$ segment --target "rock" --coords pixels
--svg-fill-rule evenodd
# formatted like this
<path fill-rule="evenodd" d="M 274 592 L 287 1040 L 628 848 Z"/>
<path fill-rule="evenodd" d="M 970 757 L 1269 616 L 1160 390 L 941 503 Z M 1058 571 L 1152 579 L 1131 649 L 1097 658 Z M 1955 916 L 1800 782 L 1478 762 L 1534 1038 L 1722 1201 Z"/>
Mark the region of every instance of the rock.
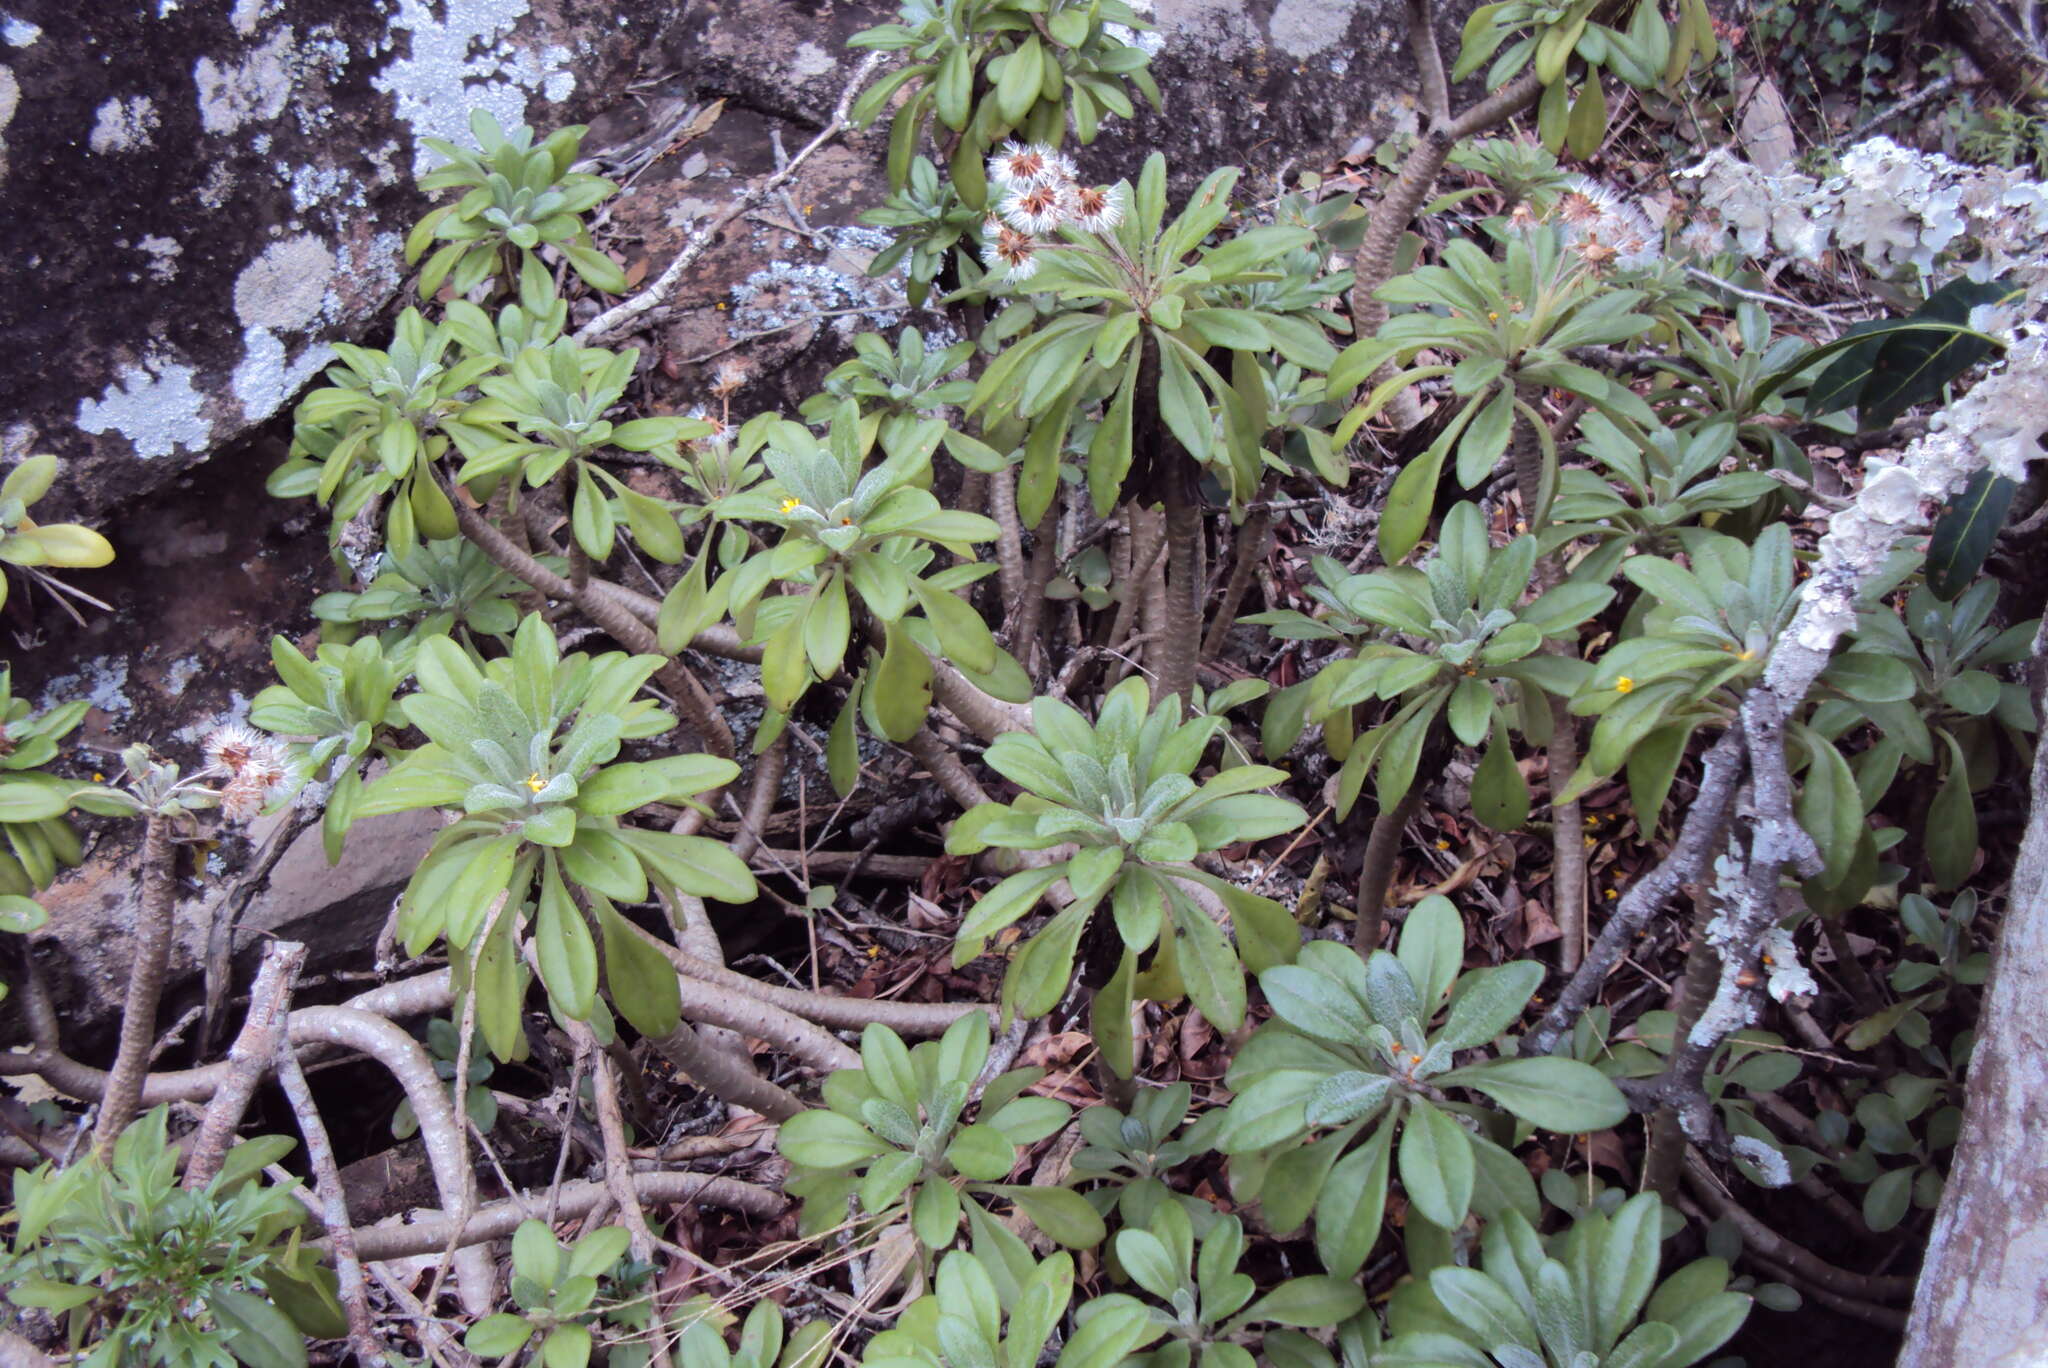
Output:
<path fill-rule="evenodd" d="M 48 512 L 96 515 L 152 490 L 279 411 L 330 356 L 329 341 L 360 336 L 389 304 L 402 276 L 401 238 L 426 203 L 409 184 L 427 135 L 464 139 L 470 109 L 488 109 L 505 122 L 568 123 L 612 95 L 668 16 L 660 6 L 536 6 L 529 0 L 402 0 L 380 7 L 325 0 L 127 0 L 78 8 L 47 0 L 8 0 L 0 31 L 0 212 L 8 220 L 9 249 L 0 260 L 0 296 L 10 300 L 9 364 L 0 370 L 0 453 L 10 460 L 45 449 L 68 460 Z"/>

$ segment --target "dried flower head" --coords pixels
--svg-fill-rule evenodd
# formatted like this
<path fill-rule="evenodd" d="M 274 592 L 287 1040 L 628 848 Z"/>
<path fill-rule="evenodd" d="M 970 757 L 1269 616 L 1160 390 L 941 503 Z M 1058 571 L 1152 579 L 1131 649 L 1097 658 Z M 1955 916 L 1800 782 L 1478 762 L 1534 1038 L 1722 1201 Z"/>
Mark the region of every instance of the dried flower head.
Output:
<path fill-rule="evenodd" d="M 1124 210 L 1121 196 L 1116 187 L 1077 186 L 1068 191 L 1067 218 L 1071 225 L 1085 232 L 1098 234 L 1110 232 L 1122 221 Z"/>
<path fill-rule="evenodd" d="M 208 765 L 238 775 L 249 763 L 260 748 L 276 744 L 240 723 L 226 723 L 210 732 L 203 741 L 203 753 Z"/>
<path fill-rule="evenodd" d="M 1042 234 L 1054 232 L 1068 219 L 1067 193 L 1064 187 L 1048 182 L 1041 182 L 1011 192 L 1001 203 L 1001 215 L 1009 226 L 1029 234 Z"/>
<path fill-rule="evenodd" d="M 221 814 L 227 822 L 238 825 L 251 821 L 261 813 L 270 786 L 257 783 L 251 777 L 237 777 L 221 789 L 219 796 Z"/>
<path fill-rule="evenodd" d="M 729 397 L 744 385 L 750 376 L 752 367 L 739 357 L 728 357 L 720 361 L 713 374 L 712 394 L 722 399 Z"/>

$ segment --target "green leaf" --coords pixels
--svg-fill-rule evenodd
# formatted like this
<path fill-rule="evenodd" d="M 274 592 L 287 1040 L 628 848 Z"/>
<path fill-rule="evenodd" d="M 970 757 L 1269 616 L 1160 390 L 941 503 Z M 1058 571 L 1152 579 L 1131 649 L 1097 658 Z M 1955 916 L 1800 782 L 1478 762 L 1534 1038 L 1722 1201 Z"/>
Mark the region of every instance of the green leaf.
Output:
<path fill-rule="evenodd" d="M 1073 1249 L 1091 1248 L 1101 1243 L 1108 1234 L 1102 1218 L 1082 1195 L 1066 1188 L 1011 1185 L 993 1185 L 987 1190 L 1010 1200 L 1047 1236 L 1060 1245 Z"/>
<path fill-rule="evenodd" d="M 931 704 L 932 664 L 920 648 L 894 624 L 885 624 L 885 647 L 872 678 L 869 694 L 877 721 L 887 739 L 900 743 L 909 741 L 924 724 Z"/>
<path fill-rule="evenodd" d="M 1461 1226 L 1470 1204 L 1475 1178 L 1475 1163 L 1465 1131 L 1455 1120 L 1428 1102 L 1418 1098 L 1410 1099 L 1407 1123 L 1402 1129 L 1398 1147 L 1400 1177 L 1410 1202 L 1423 1217 L 1448 1231 Z"/>
<path fill-rule="evenodd" d="M 1324 1275 L 1312 1275 L 1289 1279 L 1247 1307 L 1239 1319 L 1247 1323 L 1271 1323 L 1306 1328 L 1319 1328 L 1334 1325 L 1357 1313 L 1365 1304 L 1364 1292 L 1348 1279 Z"/>
<path fill-rule="evenodd" d="M 534 1327 L 522 1317 L 506 1313 L 495 1313 L 474 1324 L 464 1336 L 464 1347 L 477 1356 L 487 1358 L 504 1358 L 522 1348 L 534 1333 Z"/>
<path fill-rule="evenodd" d="M 1461 1086 L 1482 1092 L 1522 1119 L 1543 1129 L 1569 1134 L 1597 1131 L 1619 1124 L 1629 1113 L 1626 1102 L 1612 1081 L 1589 1065 L 1553 1056 L 1497 1060 L 1452 1071 L 1433 1080 L 1441 1086 Z"/>
<path fill-rule="evenodd" d="M 1906 322 L 1911 323 L 1939 322 L 1953 325 L 1946 331 L 1914 326 L 1885 335 L 1858 396 L 1859 424 L 1865 430 L 1887 427 L 1909 408 L 1940 398 L 1948 382 L 1995 351 L 1994 343 L 1968 330 L 1970 313 L 1978 305 L 1998 302 L 2012 295 L 2012 286 L 1997 281 L 1979 282 L 1962 275 L 1937 290 Z"/>
<path fill-rule="evenodd" d="M 1469 490 L 1485 480 L 1505 452 L 1511 432 L 1514 415 L 1512 386 L 1502 385 L 1492 400 L 1481 407 L 1476 399 L 1472 406 L 1479 409 L 1478 416 L 1471 422 L 1457 448 L 1456 475 L 1461 486 Z"/>
<path fill-rule="evenodd" d="M 1462 970 L 1465 935 L 1463 920 L 1452 901 L 1439 894 L 1430 894 L 1414 906 L 1403 920 L 1396 957 L 1407 971 L 1422 999 L 1425 1015 L 1433 1013 Z"/>
<path fill-rule="evenodd" d="M 1926 846 L 1929 868 L 1937 887 L 1945 892 L 1960 886 L 1968 876 L 1978 851 L 1978 827 L 1964 752 L 1953 736 L 1943 729 L 1939 734 L 1950 750 L 1951 763 L 1929 807 L 1926 822 Z"/>
<path fill-rule="evenodd" d="M 1473 816 L 1492 831 L 1503 832 L 1517 830 L 1527 821 L 1531 808 L 1531 797 L 1528 784 L 1516 762 L 1512 747 L 1504 736 L 1497 736 L 1487 748 L 1475 770 L 1470 792 Z"/>
<path fill-rule="evenodd" d="M 304 1338 L 284 1313 L 267 1301 L 240 1290 L 217 1287 L 207 1293 L 207 1305 L 225 1333 L 232 1354 L 247 1368 L 304 1368 L 308 1361 Z"/>
<path fill-rule="evenodd" d="M 1515 1023 L 1543 978 L 1543 967 L 1534 961 L 1522 960 L 1476 973 L 1457 998 L 1446 1023 L 1436 1040 L 1453 1050 L 1472 1049 L 1487 1044 Z"/>
<path fill-rule="evenodd" d="M 783 1123 L 778 1133 L 778 1149 L 792 1163 L 808 1169 L 833 1170 L 855 1167 L 889 1152 L 892 1148 L 858 1123 L 829 1109 L 818 1108 L 805 1111 Z"/>
<path fill-rule="evenodd" d="M 655 1039 L 668 1035 L 680 1022 L 680 994 L 676 971 L 664 955 L 627 924 L 605 898 L 593 899 L 602 935 L 606 978 L 611 1005 L 641 1034 Z"/>
<path fill-rule="evenodd" d="M 2004 523 L 2018 486 L 2012 480 L 1983 467 L 1972 474 L 1964 489 L 1946 504 L 1934 524 L 1926 558 L 1925 571 L 1927 587 L 1939 600 L 1952 601 L 1977 578 Z"/>
<path fill-rule="evenodd" d="M 1243 1024 L 1247 1001 L 1243 966 L 1223 932 L 1205 911 L 1178 895 L 1173 897 L 1175 920 L 1180 932 L 1177 948 L 1180 971 L 1190 999 L 1206 1019 L 1221 1031 L 1233 1031 Z"/>
<path fill-rule="evenodd" d="M 1390 1174 L 1394 1125 L 1391 1121 L 1377 1127 L 1367 1140 L 1339 1161 L 1326 1180 L 1316 1206 L 1316 1247 L 1325 1268 L 1335 1276 L 1351 1278 L 1359 1271 L 1379 1237 Z"/>

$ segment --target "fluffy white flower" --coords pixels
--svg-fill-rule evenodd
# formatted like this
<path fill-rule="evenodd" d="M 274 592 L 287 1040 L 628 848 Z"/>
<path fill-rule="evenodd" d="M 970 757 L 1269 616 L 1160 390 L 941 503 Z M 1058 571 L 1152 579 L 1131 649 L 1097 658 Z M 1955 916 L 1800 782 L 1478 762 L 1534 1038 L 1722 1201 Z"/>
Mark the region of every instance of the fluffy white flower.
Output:
<path fill-rule="evenodd" d="M 1006 223 L 1019 231 L 1036 235 L 1052 233 L 1068 220 L 1068 191 L 1062 186 L 1049 182 L 1042 182 L 1011 191 L 1001 202 L 1000 212 Z"/>
<path fill-rule="evenodd" d="M 1072 226 L 1088 233 L 1101 234 L 1113 230 L 1122 220 L 1124 213 L 1123 197 L 1119 187 L 1074 186 L 1067 193 L 1067 219 Z"/>

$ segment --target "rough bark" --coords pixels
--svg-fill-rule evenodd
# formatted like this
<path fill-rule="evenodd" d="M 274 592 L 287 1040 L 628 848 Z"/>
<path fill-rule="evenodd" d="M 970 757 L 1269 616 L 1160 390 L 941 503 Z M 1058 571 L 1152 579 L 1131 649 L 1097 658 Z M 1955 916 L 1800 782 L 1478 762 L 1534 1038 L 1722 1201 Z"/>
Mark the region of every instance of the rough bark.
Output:
<path fill-rule="evenodd" d="M 1968 1076 L 1964 1122 L 1920 1277 L 1900 1368 L 2039 1363 L 2029 1349 L 2048 1338 L 2048 1158 L 2040 1139 L 2048 1133 L 2048 747 L 2036 752 L 2032 781 L 2032 811 L 2011 882 L 2003 926 Z M 2048 628 L 2035 638 L 2033 690 L 2036 716 L 2048 716 Z"/>

